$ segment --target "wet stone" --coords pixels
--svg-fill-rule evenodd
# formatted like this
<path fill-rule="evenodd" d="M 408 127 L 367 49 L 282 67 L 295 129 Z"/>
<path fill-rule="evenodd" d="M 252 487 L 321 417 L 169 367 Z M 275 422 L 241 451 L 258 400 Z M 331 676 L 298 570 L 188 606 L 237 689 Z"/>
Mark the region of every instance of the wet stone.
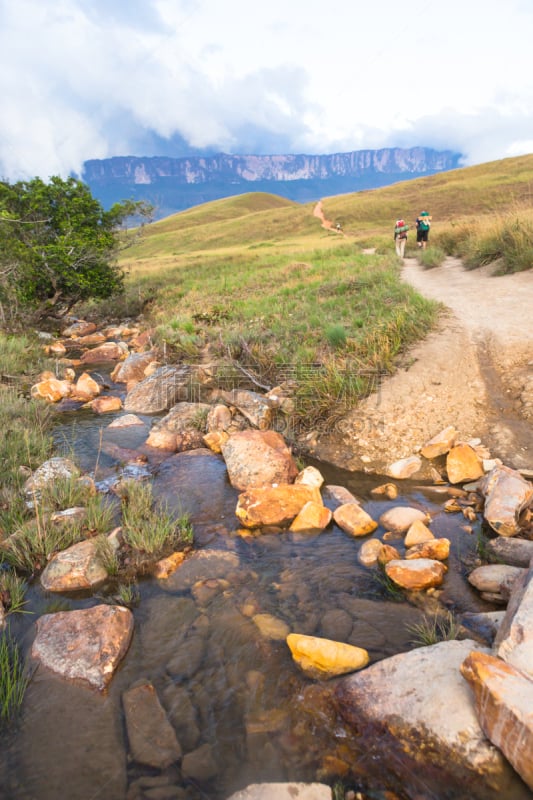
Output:
<path fill-rule="evenodd" d="M 233 528 L 235 520 L 234 512 L 237 501 L 237 492 L 229 486 L 226 469 L 223 459 L 205 448 L 179 453 L 164 460 L 153 479 L 153 494 L 155 499 L 160 499 L 168 505 L 168 510 L 179 515 L 188 513 L 196 534 L 200 535 L 212 529 L 214 519 L 227 521 L 228 528 Z"/>
<path fill-rule="evenodd" d="M 199 781 L 201 784 L 206 783 L 215 778 L 218 772 L 218 767 L 216 763 L 211 745 L 205 744 L 195 750 L 185 755 L 182 762 L 182 772 L 185 779 Z"/>
<path fill-rule="evenodd" d="M 162 694 L 162 700 L 168 717 L 176 732 L 178 739 L 184 751 L 187 752 L 194 749 L 200 740 L 201 733 L 198 724 L 198 716 L 194 705 L 186 688 L 171 681 L 165 687 Z"/>
<path fill-rule="evenodd" d="M 122 698 L 125 714 L 127 734 L 133 758 L 140 763 L 162 769 L 169 766 L 180 759 L 182 754 L 180 745 L 173 729 L 160 702 L 155 689 L 151 683 L 143 683 L 124 692 Z"/>

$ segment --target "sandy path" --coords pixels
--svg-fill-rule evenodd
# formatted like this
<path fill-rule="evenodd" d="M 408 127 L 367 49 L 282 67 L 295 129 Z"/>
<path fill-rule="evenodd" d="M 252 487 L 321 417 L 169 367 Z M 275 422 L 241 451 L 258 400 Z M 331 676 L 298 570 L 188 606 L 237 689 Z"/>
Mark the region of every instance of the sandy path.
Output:
<path fill-rule="evenodd" d="M 385 380 L 379 393 L 366 400 L 328 435 L 320 438 L 316 452 L 317 456 L 354 470 L 382 471 L 394 460 L 412 455 L 430 438 L 448 425 L 455 425 L 463 438 L 480 438 L 492 455 L 512 467 L 529 471 L 533 466 L 533 271 L 493 278 L 489 269 L 467 271 L 457 259 L 448 258 L 441 267 L 428 270 L 421 268 L 416 259 L 405 259 L 402 277 L 424 296 L 442 302 L 447 309 L 437 330 L 405 354 L 404 365 L 390 378 Z"/>
<path fill-rule="evenodd" d="M 490 267 L 476 270 L 465 270 L 460 260 L 448 257 L 441 267 L 429 270 L 421 268 L 415 258 L 404 260 L 403 278 L 426 297 L 438 300 L 445 304 L 471 335 L 475 343 L 482 343 L 495 351 L 491 355 L 500 364 L 513 366 L 533 359 L 533 271 L 501 276 L 492 276 Z"/>

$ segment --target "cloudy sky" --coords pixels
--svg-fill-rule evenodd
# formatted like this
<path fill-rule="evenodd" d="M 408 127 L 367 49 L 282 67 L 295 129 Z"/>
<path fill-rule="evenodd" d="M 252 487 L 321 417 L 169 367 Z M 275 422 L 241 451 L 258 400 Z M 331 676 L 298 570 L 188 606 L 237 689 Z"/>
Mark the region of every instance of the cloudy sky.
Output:
<path fill-rule="evenodd" d="M 8 180 L 81 171 L 84 160 L 121 155 L 183 155 L 196 149 L 234 153 L 331 153 L 370 148 L 422 145 L 461 151 L 468 165 L 533 151 L 533 0 L 338 0 L 329 3 L 322 0 L 0 0 L 0 177 Z"/>

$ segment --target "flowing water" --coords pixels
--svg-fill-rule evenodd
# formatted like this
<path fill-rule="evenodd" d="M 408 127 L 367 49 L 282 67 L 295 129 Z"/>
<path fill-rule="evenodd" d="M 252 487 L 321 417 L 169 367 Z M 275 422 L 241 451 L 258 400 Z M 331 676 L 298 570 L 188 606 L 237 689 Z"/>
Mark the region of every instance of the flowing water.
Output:
<path fill-rule="evenodd" d="M 143 426 L 111 430 L 107 427 L 116 414 L 99 417 L 84 410 L 61 411 L 55 433 L 56 444 L 74 455 L 84 470 L 93 473 L 101 490 L 107 489 L 122 470 L 152 481 L 155 496 L 177 511 L 191 514 L 197 549 L 210 554 L 208 575 L 186 564 L 165 582 L 147 578 L 139 582 L 139 603 L 134 609 L 135 629 L 130 649 L 104 694 L 65 681 L 41 667 L 34 671 L 18 724 L 3 734 L 0 762 L 0 797 L 6 800 L 120 800 L 184 798 L 222 800 L 251 782 L 292 780 L 335 782 L 338 778 L 378 799 L 388 780 L 383 770 L 379 781 L 361 744 L 353 743 L 328 700 L 334 683 L 307 680 L 295 665 L 279 628 L 345 641 L 367 649 L 372 663 L 413 647 L 410 625 L 421 620 L 421 609 L 389 595 L 376 570 L 362 567 L 357 558 L 361 542 L 333 525 L 321 535 L 271 534 L 256 536 L 240 531 L 234 512 L 238 494 L 229 484 L 222 457 L 203 450 L 173 455 L 157 463 L 136 461 L 131 453 L 144 443 L 153 418 L 142 416 Z M 430 512 L 434 536 L 447 536 L 453 543 L 441 601 L 456 613 L 490 609 L 468 585 L 465 575 L 476 546 L 476 533 L 466 533 L 462 515 L 443 512 L 448 495 L 438 488 L 404 483 L 398 500 L 377 499 L 370 490 L 384 480 L 318 465 L 328 484 L 343 485 L 355 494 L 374 519 L 393 505 L 410 504 Z M 183 762 L 162 770 L 134 762 L 129 751 L 121 698 L 123 691 L 142 681 L 152 683 L 185 752 L 195 754 L 191 763 Z M 97 597 L 46 594 L 36 581 L 29 591 L 28 615 L 13 615 L 10 631 L 28 654 L 35 634 L 35 618 L 56 608 L 76 610 L 102 601 Z M 274 631 L 262 632 L 253 618 L 276 622 Z M 346 775 L 346 764 L 358 766 Z"/>

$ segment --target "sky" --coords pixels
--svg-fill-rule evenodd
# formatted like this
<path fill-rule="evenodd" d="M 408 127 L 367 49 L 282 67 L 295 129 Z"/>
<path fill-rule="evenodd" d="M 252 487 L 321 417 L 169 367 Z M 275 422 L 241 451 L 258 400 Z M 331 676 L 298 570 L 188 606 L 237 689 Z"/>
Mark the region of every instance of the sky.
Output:
<path fill-rule="evenodd" d="M 0 0 L 0 179 L 13 181 L 38 176 L 81 174 L 84 160 L 124 155 L 186 155 L 200 151 L 242 154 L 325 154 L 375 148 L 425 146 L 462 152 L 465 166 L 533 152 L 533 0 L 403 0 L 147 0 Z"/>

